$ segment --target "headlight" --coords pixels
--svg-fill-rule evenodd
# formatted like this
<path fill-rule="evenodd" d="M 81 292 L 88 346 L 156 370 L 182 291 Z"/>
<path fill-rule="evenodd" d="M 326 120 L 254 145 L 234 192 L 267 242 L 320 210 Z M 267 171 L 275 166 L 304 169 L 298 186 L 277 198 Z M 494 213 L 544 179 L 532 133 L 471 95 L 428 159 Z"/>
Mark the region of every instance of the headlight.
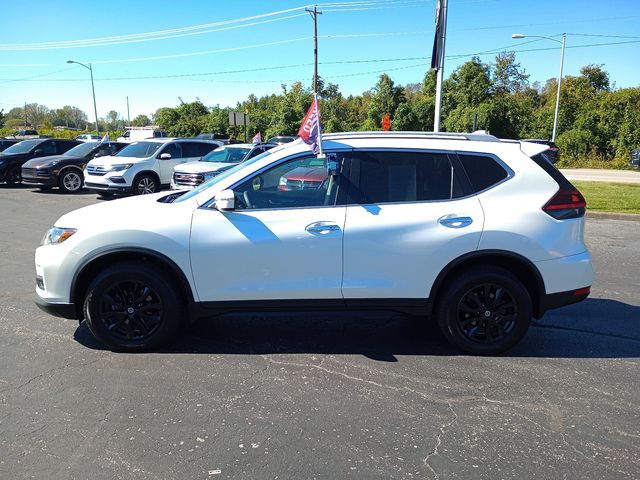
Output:
<path fill-rule="evenodd" d="M 42 240 L 42 245 L 55 244 L 59 244 L 63 242 L 75 234 L 77 230 L 72 228 L 68 228 L 52 227 L 45 235 Z"/>
<path fill-rule="evenodd" d="M 130 163 L 127 163 L 129 164 L 116 164 L 112 165 L 111 169 L 107 171 L 121 171 L 125 170 L 129 168 L 134 164 Z"/>
<path fill-rule="evenodd" d="M 52 161 L 50 161 L 40 166 L 42 168 L 49 168 L 54 166 L 58 164 L 60 162 L 56 160 Z"/>

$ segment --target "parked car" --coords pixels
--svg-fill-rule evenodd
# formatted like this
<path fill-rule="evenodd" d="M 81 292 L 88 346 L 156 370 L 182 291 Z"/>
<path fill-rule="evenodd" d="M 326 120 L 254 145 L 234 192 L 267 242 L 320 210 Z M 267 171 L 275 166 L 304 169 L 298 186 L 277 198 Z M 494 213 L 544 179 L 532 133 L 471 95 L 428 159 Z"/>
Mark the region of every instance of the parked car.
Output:
<path fill-rule="evenodd" d="M 27 161 L 34 158 L 62 154 L 80 143 L 80 142 L 73 140 L 43 138 L 39 139 L 24 140 L 9 147 L 0 153 L 0 181 L 4 181 L 8 184 L 14 184 L 21 182 L 21 167 Z"/>
<path fill-rule="evenodd" d="M 63 154 L 32 159 L 22 165 L 22 183 L 37 186 L 41 189 L 49 189 L 57 187 L 66 193 L 74 193 L 80 191 L 84 186 L 83 173 L 85 165 L 92 159 L 107 155 L 113 155 L 129 144 L 117 142 L 85 142 L 74 147 Z"/>
<path fill-rule="evenodd" d="M 312 156 L 299 166 L 283 175 L 279 180 L 278 189 L 283 191 L 298 190 L 319 189 L 324 187 L 328 177 L 327 169 L 323 160 Z"/>
<path fill-rule="evenodd" d="M 549 161 L 553 164 L 557 163 L 560 157 L 559 150 L 557 146 L 553 141 L 541 139 L 523 139 L 521 141 L 546 145 L 550 148 L 545 151 L 545 155 Z"/>
<path fill-rule="evenodd" d="M 173 172 L 173 168 L 179 164 L 197 160 L 219 146 L 220 142 L 208 140 L 163 138 L 134 142 L 121 150 L 114 156 L 102 157 L 90 161 L 87 165 L 84 172 L 85 187 L 95 191 L 102 196 L 107 196 L 119 193 L 131 193 L 135 195 L 154 193 L 160 190 L 162 186 L 169 186 Z"/>
<path fill-rule="evenodd" d="M 640 168 L 640 149 L 636 149 L 631 152 L 631 157 L 629 163 L 630 166 L 634 166 Z"/>
<path fill-rule="evenodd" d="M 181 190 L 190 189 L 234 166 L 258 155 L 276 146 L 269 144 L 234 144 L 220 147 L 212 151 L 203 157 L 198 161 L 181 164 L 175 167 L 171 182 L 171 189 L 176 190 Z"/>
<path fill-rule="evenodd" d="M 40 137 L 37 131 L 32 129 L 21 129 L 11 133 L 10 136 L 15 139 L 21 140 L 30 139 L 40 138 Z"/>
<path fill-rule="evenodd" d="M 188 321 L 232 311 L 382 309 L 410 312 L 436 319 L 446 338 L 457 348 L 475 354 L 497 354 L 514 346 L 526 333 L 532 316 L 539 319 L 547 310 L 584 300 L 589 294 L 593 276 L 591 257 L 584 243 L 585 198 L 554 166 L 535 156 L 546 147 L 524 142 L 499 140 L 488 135 L 399 132 L 356 132 L 324 135 L 323 143 L 329 179 L 321 190 L 278 190 L 279 180 L 314 156 L 303 142 L 270 150 L 222 173 L 188 192 L 161 193 L 89 206 L 62 216 L 49 231 L 35 254 L 37 303 L 43 310 L 68 318 L 84 319 L 94 336 L 111 348 L 126 351 L 151 350 L 173 339 Z"/>
<path fill-rule="evenodd" d="M 221 141 L 226 144 L 229 143 L 229 139 L 228 135 L 219 133 L 202 133 L 198 135 L 194 138 L 202 139 L 217 140 Z"/>
<path fill-rule="evenodd" d="M 78 136 L 74 139 L 76 140 L 84 142 L 98 142 L 102 140 L 102 137 L 98 135 L 94 134 L 83 134 Z"/>
<path fill-rule="evenodd" d="M 267 143 L 269 143 L 279 145 L 286 143 L 289 143 L 295 141 L 297 137 L 289 136 L 276 136 L 269 139 L 268 139 Z"/>
<path fill-rule="evenodd" d="M 16 139 L 2 138 L 0 138 L 0 152 L 4 151 L 7 148 L 19 142 L 21 140 Z"/>
<path fill-rule="evenodd" d="M 120 137 L 116 138 L 118 142 L 122 142 L 129 143 L 142 140 L 154 138 L 167 138 L 168 136 L 167 132 L 157 128 L 151 127 L 128 127 L 124 134 Z"/>

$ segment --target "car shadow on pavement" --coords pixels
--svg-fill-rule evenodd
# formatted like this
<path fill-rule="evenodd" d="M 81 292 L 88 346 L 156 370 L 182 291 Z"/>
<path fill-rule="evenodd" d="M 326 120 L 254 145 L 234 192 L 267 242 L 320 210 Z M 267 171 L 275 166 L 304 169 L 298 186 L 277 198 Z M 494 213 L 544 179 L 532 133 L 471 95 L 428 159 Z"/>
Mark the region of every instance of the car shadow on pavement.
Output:
<path fill-rule="evenodd" d="M 174 343 L 157 353 L 222 354 L 358 354 L 378 361 L 395 362 L 403 355 L 438 356 L 465 355 L 448 345 L 434 320 L 384 312 L 363 312 L 307 313 L 281 313 L 229 314 L 210 320 L 202 320 L 193 325 Z M 588 299 L 581 303 L 549 312 L 541 320 L 534 320 L 528 333 L 520 343 L 501 357 L 588 358 L 640 358 L 640 307 L 606 299 Z M 74 339 L 90 349 L 106 349 L 92 335 L 84 323 L 75 331 Z"/>

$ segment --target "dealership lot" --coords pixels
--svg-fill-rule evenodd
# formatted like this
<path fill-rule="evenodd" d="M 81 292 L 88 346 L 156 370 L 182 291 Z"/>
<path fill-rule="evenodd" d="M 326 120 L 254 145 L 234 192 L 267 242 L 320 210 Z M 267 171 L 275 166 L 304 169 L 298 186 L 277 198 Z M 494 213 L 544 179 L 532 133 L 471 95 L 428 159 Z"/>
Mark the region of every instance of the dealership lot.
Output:
<path fill-rule="evenodd" d="M 47 228 L 64 212 L 100 201 L 88 192 L 73 196 L 0 186 L 0 214 L 5 229 L 0 244 L 2 262 L 0 324 L 0 478 L 436 478 L 637 478 L 640 474 L 640 359 L 640 256 L 638 252 L 639 222 L 588 218 L 586 237 L 597 273 L 592 296 L 583 303 L 552 312 L 536 322 L 520 345 L 503 357 L 484 358 L 459 355 L 447 345 L 436 327 L 420 325 L 419 319 L 384 313 L 226 316 L 214 322 L 197 324 L 169 350 L 151 354 L 115 354 L 102 348 L 83 325 L 47 316 L 33 304 L 34 273 L 33 252 Z"/>

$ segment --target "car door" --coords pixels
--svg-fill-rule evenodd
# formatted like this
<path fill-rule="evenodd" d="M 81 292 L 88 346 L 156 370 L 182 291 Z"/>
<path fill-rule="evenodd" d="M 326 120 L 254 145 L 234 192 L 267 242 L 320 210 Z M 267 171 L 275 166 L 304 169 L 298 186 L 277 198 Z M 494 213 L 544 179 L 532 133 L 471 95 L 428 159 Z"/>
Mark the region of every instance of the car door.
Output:
<path fill-rule="evenodd" d="M 346 208 L 338 198 L 340 178 L 336 176 L 314 191 L 285 191 L 277 189 L 281 178 L 307 160 L 310 154 L 288 158 L 264 171 L 253 174 L 233 189 L 236 203 L 236 210 L 223 212 L 206 205 L 196 210 L 193 217 L 190 247 L 193 276 L 200 301 L 297 300 L 335 300 L 342 306 L 341 286 L 342 274 L 342 244 Z"/>
<path fill-rule="evenodd" d="M 156 156 L 158 160 L 160 180 L 162 184 L 169 184 L 172 176 L 174 167 L 184 162 L 181 145 L 177 142 L 166 144 Z M 167 159 L 163 159 L 160 157 L 164 154 L 170 154 L 171 158 Z"/>
<path fill-rule="evenodd" d="M 357 299 L 426 299 L 436 277 L 448 263 L 459 256 L 477 249 L 483 226 L 484 217 L 478 198 L 464 195 L 469 191 L 468 181 L 461 171 L 456 157 L 446 153 L 400 150 L 379 151 L 362 151 L 353 153 L 349 199 L 352 204 L 347 207 L 344 238 L 344 270 L 342 291 L 346 301 Z"/>

